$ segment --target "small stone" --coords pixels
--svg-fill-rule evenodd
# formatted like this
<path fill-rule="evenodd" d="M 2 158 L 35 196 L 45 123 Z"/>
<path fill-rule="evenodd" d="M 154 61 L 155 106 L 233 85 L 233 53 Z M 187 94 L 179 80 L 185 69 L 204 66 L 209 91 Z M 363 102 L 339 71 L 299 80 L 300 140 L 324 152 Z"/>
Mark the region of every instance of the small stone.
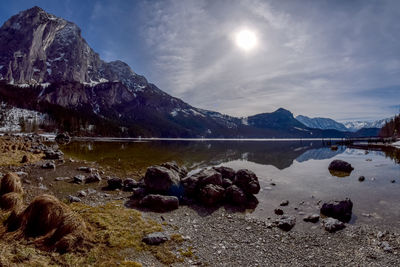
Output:
<path fill-rule="evenodd" d="M 274 210 L 274 213 L 277 215 L 283 215 L 284 213 L 282 209 L 277 208 L 277 209 Z"/>
<path fill-rule="evenodd" d="M 386 252 L 392 252 L 393 249 L 392 248 L 387 241 L 384 241 L 380 243 L 380 247 Z"/>
<path fill-rule="evenodd" d="M 296 218 L 291 216 L 282 216 L 281 218 L 276 221 L 277 226 L 282 230 L 286 231 L 290 231 L 295 225 L 296 221 Z"/>
<path fill-rule="evenodd" d="M 312 214 L 310 215 L 309 215 L 303 218 L 304 221 L 306 222 L 310 222 L 315 223 L 319 221 L 319 217 L 321 217 L 317 214 Z"/>
<path fill-rule="evenodd" d="M 391 183 L 395 183 L 396 182 L 393 178 L 393 180 L 391 180 Z"/>
<path fill-rule="evenodd" d="M 53 162 L 55 161 L 52 161 L 48 162 L 42 165 L 42 168 L 45 169 L 55 169 L 56 167 L 55 163 Z"/>
<path fill-rule="evenodd" d="M 149 245 L 158 245 L 167 241 L 168 239 L 168 237 L 162 232 L 156 232 L 146 235 L 142 240 L 143 242 Z"/>
<path fill-rule="evenodd" d="M 77 202 L 81 202 L 81 199 L 78 197 L 73 196 L 69 195 L 68 198 L 68 199 L 70 203 Z"/>
<path fill-rule="evenodd" d="M 71 178 L 69 177 L 58 177 L 54 179 L 56 180 L 54 181 L 63 181 L 68 180 Z"/>
<path fill-rule="evenodd" d="M 342 222 L 336 219 L 329 217 L 325 219 L 324 219 L 322 223 L 323 226 L 325 230 L 332 233 L 345 228 L 345 224 Z"/>
<path fill-rule="evenodd" d="M 288 206 L 289 205 L 289 201 L 287 200 L 283 201 L 280 203 L 280 206 Z"/>
<path fill-rule="evenodd" d="M 245 228 L 247 229 L 245 230 L 251 230 L 251 227 L 249 226 Z"/>
<path fill-rule="evenodd" d="M 77 197 L 86 197 L 87 195 L 87 193 L 83 190 L 79 191 L 78 191 L 77 195 L 79 196 Z"/>
<path fill-rule="evenodd" d="M 85 181 L 86 177 L 83 175 L 75 175 L 73 179 L 74 183 L 78 183 L 78 184 L 86 182 Z"/>
<path fill-rule="evenodd" d="M 363 176 L 361 176 L 357 179 L 361 182 L 363 182 L 365 179 L 365 177 Z"/>

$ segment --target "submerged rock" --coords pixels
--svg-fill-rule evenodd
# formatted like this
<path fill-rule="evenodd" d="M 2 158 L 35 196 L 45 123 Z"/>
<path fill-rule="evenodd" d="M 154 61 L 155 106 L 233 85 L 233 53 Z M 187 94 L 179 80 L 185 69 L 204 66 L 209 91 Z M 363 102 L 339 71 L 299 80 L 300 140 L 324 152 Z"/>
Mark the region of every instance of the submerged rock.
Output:
<path fill-rule="evenodd" d="M 357 179 L 361 182 L 363 182 L 365 179 L 365 177 L 363 176 L 361 176 Z"/>
<path fill-rule="evenodd" d="M 280 205 L 281 206 L 288 206 L 289 205 L 289 201 L 287 200 L 285 200 L 281 202 Z"/>
<path fill-rule="evenodd" d="M 167 196 L 155 194 L 151 194 L 146 196 L 140 201 L 140 205 L 149 209 L 157 211 L 170 211 L 178 208 L 179 206 L 179 201 L 177 197 L 173 196 Z"/>
<path fill-rule="evenodd" d="M 328 203 L 324 203 L 321 208 L 320 210 L 321 214 L 325 215 L 325 216 L 334 218 L 339 220 L 343 222 L 349 222 L 351 218 L 352 214 L 353 202 L 349 199 L 345 199 L 347 200 L 339 201 L 332 201 Z"/>
<path fill-rule="evenodd" d="M 63 159 L 64 154 L 62 153 L 64 152 L 58 151 L 60 150 L 55 151 L 51 149 L 47 149 L 49 150 L 44 151 L 45 155 L 45 159 L 57 160 L 62 159 Z"/>
<path fill-rule="evenodd" d="M 85 183 L 89 183 L 100 182 L 102 180 L 101 176 L 97 173 L 93 173 L 91 174 L 85 179 Z"/>
<path fill-rule="evenodd" d="M 169 237 L 162 232 L 156 232 L 146 235 L 142 240 L 143 242 L 149 245 L 158 245 L 167 241 Z"/>
<path fill-rule="evenodd" d="M 325 230 L 332 233 L 345 228 L 346 227 L 344 223 L 334 218 L 328 217 L 322 221 L 322 224 Z"/>

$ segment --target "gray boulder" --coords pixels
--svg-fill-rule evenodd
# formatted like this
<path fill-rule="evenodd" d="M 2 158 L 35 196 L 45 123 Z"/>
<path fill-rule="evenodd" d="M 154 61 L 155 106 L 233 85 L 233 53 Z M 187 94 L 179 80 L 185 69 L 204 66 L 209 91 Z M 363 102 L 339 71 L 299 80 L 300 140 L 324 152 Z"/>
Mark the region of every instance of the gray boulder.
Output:
<path fill-rule="evenodd" d="M 166 211 L 170 211 L 178 208 L 179 206 L 179 201 L 177 197 L 173 196 L 168 196 L 155 194 L 151 194 L 146 196 L 140 201 L 140 205 L 143 207 L 149 208 L 149 209 L 157 211 L 162 211 L 162 212 Z"/>
<path fill-rule="evenodd" d="M 126 178 L 123 182 L 123 189 L 126 191 L 133 191 L 131 190 L 138 187 L 138 182 L 135 180 L 131 178 Z"/>
<path fill-rule="evenodd" d="M 245 192 L 249 194 L 257 194 L 260 190 L 260 185 L 258 179 L 258 177 L 252 171 L 245 169 L 240 169 L 242 170 L 238 170 L 235 177 L 234 184 L 241 188 Z"/>

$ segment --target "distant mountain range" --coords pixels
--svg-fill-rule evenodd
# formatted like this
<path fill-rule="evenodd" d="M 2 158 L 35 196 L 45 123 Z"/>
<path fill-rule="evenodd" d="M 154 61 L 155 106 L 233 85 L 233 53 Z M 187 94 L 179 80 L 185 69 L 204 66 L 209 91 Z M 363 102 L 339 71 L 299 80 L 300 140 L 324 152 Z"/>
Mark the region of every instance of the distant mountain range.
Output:
<path fill-rule="evenodd" d="M 17 108 L 33 110 L 46 114 L 57 129 L 80 135 L 96 135 L 141 137 L 195 137 L 248 138 L 286 138 L 297 137 L 306 138 L 359 136 L 358 132 L 352 133 L 336 128 L 327 127 L 323 122 L 319 122 L 319 128 L 294 118 L 290 111 L 283 109 L 270 113 L 265 113 L 243 118 L 237 118 L 212 111 L 197 108 L 160 90 L 156 85 L 149 83 L 145 77 L 137 74 L 123 61 L 104 62 L 90 47 L 81 35 L 81 31 L 77 25 L 48 13 L 38 7 L 33 7 L 14 16 L 4 23 L 0 30 L 0 101 Z"/>
<path fill-rule="evenodd" d="M 374 121 L 359 121 L 340 123 L 332 119 L 328 118 L 319 118 L 321 117 L 314 118 L 310 118 L 306 116 L 300 115 L 296 117 L 297 120 L 305 125 L 310 128 L 321 129 L 332 129 L 344 132 L 356 132 L 362 129 L 371 129 L 370 132 L 377 131 L 377 129 L 381 129 L 386 122 L 391 119 L 390 118 Z"/>

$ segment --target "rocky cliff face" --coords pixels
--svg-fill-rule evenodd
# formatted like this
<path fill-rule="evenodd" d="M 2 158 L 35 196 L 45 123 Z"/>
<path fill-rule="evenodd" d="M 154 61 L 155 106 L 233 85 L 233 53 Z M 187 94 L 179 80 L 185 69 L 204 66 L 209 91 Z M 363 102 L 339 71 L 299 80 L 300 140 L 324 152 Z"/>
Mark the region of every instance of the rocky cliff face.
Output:
<path fill-rule="evenodd" d="M 98 54 L 93 51 L 82 37 L 80 28 L 73 23 L 48 13 L 38 7 L 33 7 L 10 18 L 0 29 L 0 77 L 13 84 L 33 84 L 50 83 L 62 81 L 72 81 L 92 85 L 109 81 L 120 81 L 131 90 L 141 90 L 147 85 L 146 79 L 142 76 L 135 74 L 126 63 L 119 61 L 107 63 L 101 60 Z"/>

